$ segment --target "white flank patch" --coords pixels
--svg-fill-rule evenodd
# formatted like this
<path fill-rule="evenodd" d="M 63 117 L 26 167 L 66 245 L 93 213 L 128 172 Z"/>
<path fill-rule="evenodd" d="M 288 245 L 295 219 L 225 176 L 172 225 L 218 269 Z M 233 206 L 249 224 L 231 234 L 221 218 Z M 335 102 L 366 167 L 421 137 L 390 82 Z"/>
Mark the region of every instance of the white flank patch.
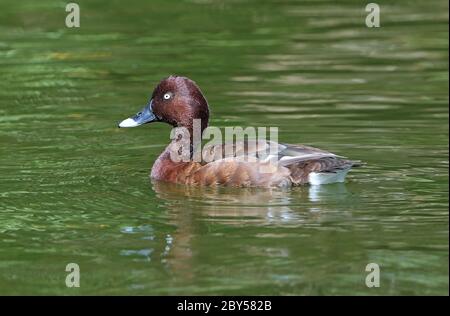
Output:
<path fill-rule="evenodd" d="M 325 173 L 319 173 L 313 172 L 309 174 L 309 183 L 312 185 L 318 185 L 334 183 L 340 182 L 344 182 L 346 176 L 350 169 L 351 168 L 343 170 L 339 170 L 335 172 Z"/>

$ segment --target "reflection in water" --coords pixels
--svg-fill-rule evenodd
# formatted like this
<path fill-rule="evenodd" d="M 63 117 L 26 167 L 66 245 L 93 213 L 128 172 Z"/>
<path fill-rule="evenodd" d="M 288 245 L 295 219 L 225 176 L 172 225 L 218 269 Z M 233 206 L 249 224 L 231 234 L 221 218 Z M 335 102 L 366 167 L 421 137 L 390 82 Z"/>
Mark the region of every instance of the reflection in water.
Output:
<path fill-rule="evenodd" d="M 195 204 L 196 216 L 224 221 L 228 224 L 243 225 L 245 218 L 253 224 L 298 224 L 310 211 L 318 212 L 333 200 L 342 200 L 348 193 L 344 183 L 338 183 L 331 185 L 298 187 L 293 189 L 237 188 L 186 186 L 156 181 L 152 181 L 153 190 L 157 193 L 157 197 L 163 200 L 169 211 L 175 214 L 186 213 L 186 203 Z"/>
<path fill-rule="evenodd" d="M 187 186 L 152 180 L 152 187 L 158 197 L 164 204 L 165 209 L 169 212 L 170 222 L 177 228 L 167 245 L 163 255 L 163 260 L 167 265 L 171 272 L 185 279 L 192 279 L 194 271 L 193 260 L 194 253 L 193 238 L 199 234 L 199 224 L 203 222 L 211 222 L 234 226 L 269 225 L 273 226 L 284 225 L 297 226 L 302 225 L 305 221 L 314 222 L 320 219 L 322 212 L 327 210 L 333 202 L 345 200 L 348 193 L 344 183 L 338 183 L 331 185 L 298 187 L 293 189 L 235 188 Z M 286 249 L 267 248 L 263 251 L 258 251 L 270 257 L 275 252 L 288 256 Z M 247 250 L 254 253 L 255 249 L 251 248 Z"/>

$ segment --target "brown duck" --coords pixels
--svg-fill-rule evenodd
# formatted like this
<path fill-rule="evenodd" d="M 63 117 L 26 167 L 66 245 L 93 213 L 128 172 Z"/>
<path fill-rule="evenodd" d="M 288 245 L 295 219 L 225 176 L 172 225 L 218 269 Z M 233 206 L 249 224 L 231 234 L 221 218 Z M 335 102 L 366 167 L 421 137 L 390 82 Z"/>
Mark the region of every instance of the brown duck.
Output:
<path fill-rule="evenodd" d="M 216 158 L 207 162 L 200 160 L 179 161 L 172 159 L 174 153 L 180 149 L 179 138 L 174 138 L 154 163 L 150 175 L 152 179 L 181 184 L 213 186 L 217 185 L 243 187 L 287 187 L 305 184 L 317 185 L 344 181 L 346 175 L 353 166 L 359 166 L 358 162 L 348 160 L 329 152 L 303 145 L 292 145 L 259 140 L 255 142 L 244 141 L 227 144 L 210 145 L 202 149 L 202 153 Z M 165 122 L 176 128 L 183 128 L 193 134 L 193 125 L 194 119 L 201 119 L 201 134 L 208 127 L 209 109 L 207 101 L 197 85 L 191 80 L 185 77 L 177 76 L 170 76 L 159 83 L 154 90 L 148 104 L 136 115 L 121 122 L 118 127 L 135 127 L 143 124 L 155 122 Z M 270 157 L 265 155 L 270 149 Z M 223 154 L 232 152 L 232 156 Z M 192 151 L 194 146 L 190 146 Z"/>

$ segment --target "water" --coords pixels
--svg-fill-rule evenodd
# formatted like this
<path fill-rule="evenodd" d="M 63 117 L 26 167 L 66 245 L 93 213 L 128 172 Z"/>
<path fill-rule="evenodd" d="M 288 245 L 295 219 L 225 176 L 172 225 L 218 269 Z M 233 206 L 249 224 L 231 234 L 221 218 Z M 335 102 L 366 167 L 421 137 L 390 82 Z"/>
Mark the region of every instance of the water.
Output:
<path fill-rule="evenodd" d="M 364 2 L 354 1 L 331 2 L 261 1 L 135 1 L 125 6 L 119 1 L 81 1 L 81 28 L 65 29 L 64 1 L 0 1 L 0 294 L 212 294 L 305 295 L 366 294 L 371 295 L 448 294 L 448 4 L 447 0 L 423 2 L 381 1 L 381 29 L 365 28 Z M 279 126 L 281 142 L 311 144 L 366 163 L 365 167 L 351 172 L 345 184 L 297 188 L 287 191 L 252 189 L 205 189 L 150 182 L 148 176 L 151 165 L 168 141 L 170 128 L 160 123 L 123 131 L 116 128 L 117 122 L 136 112 L 147 100 L 154 85 L 168 74 L 182 74 L 197 81 L 211 104 L 213 126 Z M 71 261 L 81 268 L 81 288 L 65 288 L 66 266 Z M 381 287 L 365 287 L 366 265 L 371 262 L 381 265 Z"/>

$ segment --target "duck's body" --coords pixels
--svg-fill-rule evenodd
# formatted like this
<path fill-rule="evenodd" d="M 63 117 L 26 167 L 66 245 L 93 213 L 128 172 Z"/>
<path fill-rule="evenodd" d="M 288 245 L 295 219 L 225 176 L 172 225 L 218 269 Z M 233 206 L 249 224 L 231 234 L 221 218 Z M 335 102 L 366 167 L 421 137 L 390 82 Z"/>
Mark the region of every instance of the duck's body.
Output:
<path fill-rule="evenodd" d="M 287 187 L 309 183 L 315 185 L 339 182 L 343 182 L 347 173 L 354 164 L 352 161 L 342 159 L 333 154 L 312 147 L 281 144 L 266 141 L 257 143 L 262 151 L 271 145 L 278 147 L 275 160 L 269 157 L 259 158 L 258 152 L 249 150 L 216 160 L 207 163 L 190 161 L 186 162 L 174 162 L 171 158 L 171 151 L 178 147 L 169 145 L 154 163 L 151 173 L 153 179 L 188 185 L 200 185 L 211 186 L 216 185 L 246 187 Z M 204 147 L 203 152 L 213 151 L 224 153 L 222 145 Z"/>
<path fill-rule="evenodd" d="M 311 184 L 316 185 L 337 182 L 343 182 L 347 173 L 356 163 L 338 156 L 329 152 L 308 146 L 283 144 L 260 140 L 253 142 L 211 145 L 203 148 L 201 157 L 209 156 L 214 158 L 200 161 L 180 161 L 172 159 L 179 151 L 179 138 L 172 141 L 154 163 L 151 173 L 152 179 L 188 185 L 251 187 L 287 187 L 305 184 Z M 118 127 L 132 127 L 155 121 L 167 122 L 175 127 L 183 127 L 192 133 L 193 119 L 201 119 L 201 132 L 206 128 L 209 116 L 209 110 L 206 100 L 194 82 L 186 78 L 171 76 L 160 83 L 153 93 L 150 103 L 139 113 L 135 117 L 124 120 Z"/>

